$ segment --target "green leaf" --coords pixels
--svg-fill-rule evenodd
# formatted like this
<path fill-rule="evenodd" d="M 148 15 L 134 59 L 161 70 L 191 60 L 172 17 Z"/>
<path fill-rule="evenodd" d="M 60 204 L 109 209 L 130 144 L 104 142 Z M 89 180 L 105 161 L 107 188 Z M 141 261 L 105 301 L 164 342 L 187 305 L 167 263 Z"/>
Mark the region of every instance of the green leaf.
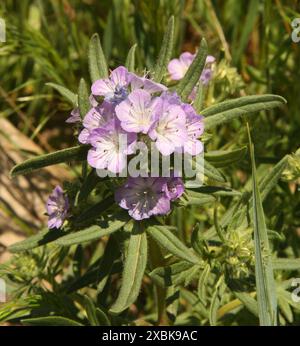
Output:
<path fill-rule="evenodd" d="M 205 65 L 207 54 L 207 43 L 204 37 L 201 41 L 201 42 L 200 46 L 195 58 L 186 73 L 182 80 L 179 83 L 177 89 L 178 94 L 182 97 L 183 100 L 186 100 L 199 80 L 200 77 L 202 72 Z"/>
<path fill-rule="evenodd" d="M 194 264 L 201 264 L 200 258 L 189 248 L 185 245 L 169 230 L 163 226 L 151 226 L 147 228 L 147 232 L 152 237 L 164 248 L 174 255 L 178 257 Z"/>
<path fill-rule="evenodd" d="M 216 168 L 206 160 L 204 160 L 204 175 L 209 178 L 218 182 L 226 182 L 226 180 L 223 174 Z"/>
<path fill-rule="evenodd" d="M 129 51 L 126 59 L 125 66 L 128 70 L 128 71 L 133 72 L 135 71 L 135 54 L 137 46 L 137 44 L 134 44 L 130 49 Z"/>
<path fill-rule="evenodd" d="M 91 38 L 90 40 L 89 47 L 88 59 L 89 65 L 89 70 L 92 83 L 93 82 L 100 79 L 105 78 L 108 76 L 108 69 L 105 57 L 102 48 L 99 36 L 96 32 Z"/>
<path fill-rule="evenodd" d="M 272 170 L 263 177 L 259 183 L 259 188 L 261 196 L 262 201 L 264 201 L 267 196 L 272 189 L 276 186 L 282 174 L 288 163 L 288 155 L 287 155 L 281 159 L 273 168 Z"/>
<path fill-rule="evenodd" d="M 238 162 L 244 158 L 247 152 L 247 148 L 245 145 L 244 147 L 233 150 L 223 151 L 211 151 L 205 154 L 205 159 L 215 167 L 229 167 L 227 166 L 235 163 Z"/>
<path fill-rule="evenodd" d="M 96 309 L 93 302 L 92 301 L 88 296 L 84 296 L 85 309 L 86 309 L 87 316 L 89 321 L 92 326 L 99 326 L 100 324 L 97 317 Z"/>
<path fill-rule="evenodd" d="M 58 91 L 60 94 L 72 103 L 73 106 L 76 107 L 78 106 L 78 96 L 74 93 L 68 89 L 60 85 L 54 83 L 48 82 L 50 83 L 46 83 L 46 85 L 51 87 Z"/>
<path fill-rule="evenodd" d="M 299 272 L 300 268 L 300 258 L 295 259 L 283 258 L 276 258 L 272 260 L 273 265 L 273 269 L 276 270 L 298 270 Z"/>
<path fill-rule="evenodd" d="M 96 308 L 93 302 L 88 296 L 84 296 L 84 299 L 87 316 L 89 321 L 92 326 L 110 326 L 111 324 L 107 316 L 104 312 L 104 311 L 99 308 Z"/>
<path fill-rule="evenodd" d="M 260 193 L 257 181 L 253 145 L 251 141 L 249 129 L 248 129 L 252 169 L 253 202 L 253 218 L 254 238 L 255 260 L 255 271 L 258 306 L 260 325 L 267 326 L 275 326 L 277 317 L 277 308 L 276 289 L 272 265 L 272 260 L 269 247 L 269 243 Z"/>
<path fill-rule="evenodd" d="M 59 316 L 46 316 L 48 317 L 43 317 L 33 318 L 21 320 L 22 324 L 26 325 L 37 326 L 83 326 L 83 325 L 76 321 L 72 320 L 71 319 Z"/>
<path fill-rule="evenodd" d="M 99 322 L 99 325 L 102 326 L 110 326 L 111 324 L 111 323 L 107 316 L 104 312 L 104 311 L 99 308 L 96 308 L 96 315 Z"/>
<path fill-rule="evenodd" d="M 198 265 L 194 265 L 189 262 L 184 261 L 180 261 L 171 265 L 163 267 L 159 267 L 150 272 L 149 275 L 154 281 L 154 282 L 162 287 L 165 287 L 174 285 L 178 285 L 184 282 L 190 272 L 190 269 L 196 267 L 194 266 L 198 266 L 198 270 L 199 269 Z"/>
<path fill-rule="evenodd" d="M 224 283 L 224 279 L 222 276 L 217 283 L 215 289 L 214 293 L 212 297 L 210 306 L 209 315 L 209 321 L 211 326 L 216 326 L 217 324 L 217 315 L 218 309 L 221 303 L 223 295 L 224 292 L 226 287 Z"/>
<path fill-rule="evenodd" d="M 207 283 L 208 279 L 211 269 L 210 265 L 207 263 L 204 268 L 202 272 L 199 277 L 198 286 L 198 296 L 201 302 L 205 305 L 207 300 L 206 293 Z"/>
<path fill-rule="evenodd" d="M 234 65 L 237 65 L 240 59 L 241 54 L 244 52 L 249 41 L 249 38 L 253 31 L 254 26 L 258 18 L 258 14 L 260 10 L 260 1 L 258 0 L 252 0 L 247 2 L 246 17 L 242 27 L 240 38 L 239 42 L 236 44 L 234 50 L 233 48 Z"/>
<path fill-rule="evenodd" d="M 202 107 L 203 107 L 203 103 L 205 96 L 206 87 L 203 85 L 201 81 L 198 84 L 196 93 L 194 102 L 193 103 L 193 107 L 197 113 L 201 113 Z"/>
<path fill-rule="evenodd" d="M 257 301 L 249 294 L 245 292 L 236 291 L 232 291 L 235 295 L 243 304 L 250 312 L 256 316 L 258 316 L 258 308 Z"/>
<path fill-rule="evenodd" d="M 82 243 L 87 242 L 98 239 L 101 237 L 108 235 L 118 230 L 124 226 L 126 222 L 125 220 L 112 220 L 110 221 L 102 221 L 97 223 L 100 225 L 94 225 L 83 230 L 71 233 L 56 240 L 55 243 L 57 245 L 64 246 L 68 246 Z"/>
<path fill-rule="evenodd" d="M 154 69 L 154 81 L 159 82 L 163 79 L 165 73 L 167 68 L 167 64 L 168 64 L 171 58 L 174 44 L 174 16 L 173 16 L 169 19 L 167 29 L 164 35 L 164 36 L 161 48 L 156 65 Z"/>
<path fill-rule="evenodd" d="M 14 244 L 9 247 L 9 251 L 13 253 L 30 250 L 37 247 L 44 245 L 50 242 L 52 242 L 65 234 L 66 233 L 58 229 L 44 229 L 36 234 L 22 241 L 18 242 Z"/>
<path fill-rule="evenodd" d="M 276 95 L 261 95 L 247 96 L 227 101 L 222 102 L 218 104 L 211 106 L 202 111 L 201 114 L 206 117 L 204 121 L 205 121 L 205 129 L 207 130 L 221 124 L 226 123 L 240 116 L 244 115 L 274 108 L 286 103 L 286 101 L 283 97 Z"/>
<path fill-rule="evenodd" d="M 77 146 L 61 150 L 51 153 L 37 156 L 33 158 L 29 159 L 18 165 L 14 166 L 9 175 L 13 178 L 21 174 L 27 174 L 39 169 L 52 165 L 69 162 L 74 160 L 75 161 L 81 161 L 85 159 L 88 151 L 88 146 L 82 145 Z"/>
<path fill-rule="evenodd" d="M 185 194 L 187 200 L 186 200 L 182 198 L 180 201 L 182 203 L 186 206 L 193 205 L 199 206 L 202 205 L 215 202 L 216 198 L 212 195 L 196 192 L 195 191 L 186 189 Z"/>
<path fill-rule="evenodd" d="M 84 117 L 88 112 L 90 110 L 90 106 L 89 95 L 86 83 L 82 77 L 80 80 L 78 91 L 78 100 L 79 110 L 81 118 L 85 118 Z"/>
<path fill-rule="evenodd" d="M 138 297 L 143 277 L 147 262 L 147 237 L 145 232 L 138 232 L 134 229 L 130 237 L 127 249 L 122 280 L 121 288 L 117 299 L 109 311 L 114 314 L 119 314 L 130 306 Z"/>

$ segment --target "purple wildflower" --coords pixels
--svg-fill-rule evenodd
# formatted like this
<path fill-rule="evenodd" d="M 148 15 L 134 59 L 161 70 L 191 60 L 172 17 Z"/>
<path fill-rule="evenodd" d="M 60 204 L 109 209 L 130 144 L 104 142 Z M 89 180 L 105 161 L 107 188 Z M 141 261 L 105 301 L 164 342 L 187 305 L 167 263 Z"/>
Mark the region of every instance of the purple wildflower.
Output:
<path fill-rule="evenodd" d="M 150 93 L 141 89 L 137 89 L 129 94 L 128 98 L 117 105 L 115 110 L 118 118 L 121 122 L 121 125 L 123 129 L 129 132 L 133 132 L 137 133 L 141 132 L 145 134 L 147 133 L 154 120 L 154 110 L 157 103 L 158 98 L 151 99 Z"/>
<path fill-rule="evenodd" d="M 103 126 L 110 120 L 114 118 L 114 109 L 113 105 L 108 102 L 104 101 L 102 104 L 92 108 L 90 110 L 86 115 L 83 120 L 83 124 L 84 128 L 80 133 L 78 138 L 81 143 L 85 144 L 89 143 L 89 138 L 91 133 L 93 129 L 99 128 Z"/>
<path fill-rule="evenodd" d="M 167 178 L 167 183 L 165 187 L 166 188 L 165 193 L 166 191 L 166 196 L 172 201 L 176 200 L 176 199 L 180 198 L 184 191 L 184 184 L 181 178 L 175 176 L 168 179 Z"/>
<path fill-rule="evenodd" d="M 168 66 L 168 70 L 170 74 L 172 80 L 179 80 L 183 78 L 189 67 L 193 61 L 195 57 L 195 54 L 192 54 L 188 52 L 185 52 L 180 55 L 179 59 L 173 59 L 169 62 Z"/>
<path fill-rule="evenodd" d="M 93 95 L 98 96 L 103 96 L 107 102 L 108 101 L 117 104 L 122 101 L 127 97 L 128 91 L 128 86 L 131 79 L 131 75 L 125 67 L 121 66 L 112 71 L 109 77 L 110 78 L 100 79 L 94 82 L 91 89 Z"/>
<path fill-rule="evenodd" d="M 115 199 L 122 208 L 127 209 L 130 216 L 137 220 L 146 219 L 153 215 L 162 215 L 167 214 L 170 210 L 170 199 L 167 197 L 165 192 L 166 188 L 166 178 L 144 178 L 140 177 L 134 178 L 130 177 L 124 186 L 120 187 L 115 193 Z"/>
<path fill-rule="evenodd" d="M 52 193 L 50 195 L 47 201 L 46 206 L 47 213 L 49 217 L 48 223 L 48 227 L 49 229 L 56 228 L 60 228 L 62 225 L 64 221 L 67 216 L 67 213 L 69 208 L 69 204 L 68 197 L 64 194 L 62 189 L 60 186 L 56 186 Z"/>
<path fill-rule="evenodd" d="M 87 158 L 89 165 L 97 169 L 107 169 L 114 173 L 120 173 L 125 168 L 127 161 L 127 155 L 132 154 L 136 141 L 136 133 L 126 133 L 120 126 L 117 120 L 113 120 L 101 128 L 92 129 L 89 139 L 89 141 L 92 147 L 88 152 L 88 156 Z"/>
<path fill-rule="evenodd" d="M 182 147 L 184 143 L 187 139 L 187 133 L 185 125 L 186 121 L 185 113 L 181 107 L 175 103 L 178 99 L 173 99 L 172 95 L 160 97 L 155 110 L 156 118 L 157 119 L 151 128 L 149 132 L 149 136 L 151 139 L 156 141 L 156 146 L 159 151 L 164 155 L 169 155 L 173 153 L 177 147 Z M 169 99 L 174 101 L 170 101 L 176 104 L 169 103 Z"/>
<path fill-rule="evenodd" d="M 190 154 L 191 155 L 196 155 L 200 154 L 203 150 L 203 145 L 201 141 L 197 139 L 203 133 L 204 129 L 204 123 L 203 119 L 205 119 L 200 115 L 198 115 L 192 106 L 188 104 L 183 104 L 182 107 L 186 115 L 186 122 L 187 136 L 188 136 L 187 140 L 184 144 L 184 152 L 186 152 Z"/>
<path fill-rule="evenodd" d="M 183 78 L 187 71 L 189 67 L 192 63 L 195 57 L 195 54 L 192 54 L 188 52 L 185 52 L 180 55 L 179 59 L 173 59 L 169 62 L 168 66 L 168 70 L 170 74 L 171 79 L 174 80 L 179 80 Z M 200 77 L 201 82 L 205 85 L 207 85 L 210 80 L 212 76 L 212 71 L 210 67 L 211 64 L 215 62 L 215 58 L 213 56 L 209 55 L 208 55 L 206 59 L 206 66 L 202 73 Z"/>

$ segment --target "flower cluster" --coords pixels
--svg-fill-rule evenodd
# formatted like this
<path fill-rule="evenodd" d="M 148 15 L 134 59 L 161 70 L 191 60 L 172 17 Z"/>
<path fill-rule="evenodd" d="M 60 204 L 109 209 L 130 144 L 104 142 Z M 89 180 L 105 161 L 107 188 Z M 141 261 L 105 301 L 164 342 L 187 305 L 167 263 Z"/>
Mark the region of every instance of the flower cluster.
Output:
<path fill-rule="evenodd" d="M 193 155 L 199 154 L 203 150 L 202 143 L 197 139 L 203 133 L 203 118 L 197 114 L 191 105 L 182 103 L 176 92 L 171 94 L 165 86 L 145 77 L 140 77 L 133 73 L 128 72 L 122 65 L 111 72 L 109 78 L 97 80 L 93 84 L 91 89 L 93 99 L 101 97 L 102 102 L 94 104 L 83 120 L 83 128 L 79 136 L 79 142 L 93 146 L 88 152 L 88 163 L 93 167 L 99 169 L 106 169 L 114 173 L 120 173 L 125 168 L 127 156 L 134 153 L 139 134 L 147 135 L 151 141 L 155 142 L 156 147 L 162 155 L 170 155 L 176 151 L 182 150 Z M 124 139 L 120 148 L 120 138 Z"/>
<path fill-rule="evenodd" d="M 82 122 L 78 139 L 81 143 L 90 145 L 87 158 L 88 163 L 91 167 L 101 170 L 106 170 L 116 174 L 120 173 L 126 168 L 128 155 L 133 155 L 137 148 L 138 140 L 144 140 L 145 144 L 153 143 L 162 156 L 169 156 L 176 152 L 198 155 L 203 151 L 203 145 L 199 138 L 204 129 L 203 117 L 197 114 L 193 107 L 189 104 L 182 102 L 176 92 L 170 92 L 167 87 L 146 77 L 142 77 L 130 72 L 125 67 L 121 66 L 111 72 L 108 78 L 96 80 L 91 87 L 90 109 L 81 121 L 78 108 L 72 111 L 71 116 L 67 119 L 68 123 Z M 182 179 L 173 176 L 169 178 L 152 178 L 131 177 L 115 194 L 116 200 L 122 208 L 127 209 L 132 217 L 139 220 L 155 215 L 165 214 L 170 211 L 170 203 L 181 196 L 184 190 Z M 61 190 L 56 190 L 51 209 L 47 206 L 50 218 L 49 227 L 60 227 L 66 215 L 63 206 L 67 211 L 68 205 L 67 200 L 63 199 Z"/>

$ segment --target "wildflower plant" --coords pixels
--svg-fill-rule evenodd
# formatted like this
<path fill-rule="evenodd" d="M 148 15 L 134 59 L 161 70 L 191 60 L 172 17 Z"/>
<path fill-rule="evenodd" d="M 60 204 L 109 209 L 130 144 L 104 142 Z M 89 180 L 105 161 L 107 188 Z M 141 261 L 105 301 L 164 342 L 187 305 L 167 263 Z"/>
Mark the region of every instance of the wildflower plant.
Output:
<path fill-rule="evenodd" d="M 81 172 L 76 181 L 65 182 L 62 188 L 57 185 L 47 201 L 48 227 L 37 234 L 11 247 L 12 252 L 36 253 L 39 262 L 42 251 L 59 251 L 55 263 L 55 270 L 59 269 L 70 253 L 76 261 L 82 254 L 83 245 L 102 243 L 102 253 L 98 259 L 95 245 L 95 261 L 90 262 L 85 272 L 77 271 L 72 263 L 73 275 L 67 276 L 59 272 L 63 279 L 59 286 L 55 281 L 55 288 L 69 297 L 72 312 L 79 303 L 86 315 L 79 309 L 72 313 L 54 309 L 51 316 L 32 314 L 33 309 L 22 317 L 28 324 L 50 323 L 57 319 L 57 323 L 73 325 L 87 324 L 98 325 L 123 324 L 139 324 L 139 319 L 125 313 L 137 300 L 145 280 L 150 280 L 155 290 L 157 316 L 148 318 L 148 324 L 173 324 L 180 311 L 180 296 L 195 307 L 197 318 L 204 324 L 216 325 L 223 299 L 232 296 L 258 317 L 261 325 L 277 325 L 278 293 L 275 288 L 274 267 L 279 260 L 285 270 L 296 264 L 291 260 L 284 262 L 273 257 L 261 204 L 287 167 L 288 156 L 284 157 L 259 183 L 257 179 L 253 145 L 248 127 L 249 150 L 252 168 L 252 193 L 234 191 L 218 168 L 237 162 L 247 154 L 246 146 L 229 151 L 208 152 L 204 144 L 215 129 L 242 116 L 245 121 L 259 113 L 285 104 L 285 99 L 276 95 L 264 95 L 246 96 L 203 107 L 205 91 L 214 75 L 215 58 L 209 55 L 206 40 L 202 39 L 200 46 L 195 54 L 184 52 L 179 58 L 172 59 L 174 39 L 174 19 L 170 18 L 156 65 L 146 73 L 135 70 L 135 45 L 130 50 L 125 64 L 109 71 L 98 35 L 94 34 L 91 39 L 88 54 L 91 85 L 81 78 L 77 94 L 58 84 L 48 83 L 72 103 L 73 109 L 65 125 L 72 126 L 78 142 L 76 146 L 30 159 L 14 167 L 11 173 L 12 177 L 59 163 L 81 164 Z M 178 225 L 170 221 L 183 210 L 201 206 L 205 204 L 215 206 L 213 212 L 213 225 L 205 231 L 200 223 L 194 223 L 190 238 L 183 238 Z M 192 166 L 198 154 L 204 156 L 204 180 L 202 185 L 191 185 L 183 170 L 178 173 L 173 160 L 179 154 L 188 155 Z M 138 158 L 137 145 L 157 151 L 160 170 L 156 176 L 151 175 L 151 162 L 147 162 L 141 174 L 127 176 L 123 173 L 130 161 Z M 220 198 L 231 199 L 230 205 L 219 220 L 218 203 Z M 170 162 L 168 174 L 163 174 L 161 164 L 167 158 Z M 186 285 L 190 287 L 192 292 L 185 290 Z M 112 289 L 119 293 L 109 294 Z"/>

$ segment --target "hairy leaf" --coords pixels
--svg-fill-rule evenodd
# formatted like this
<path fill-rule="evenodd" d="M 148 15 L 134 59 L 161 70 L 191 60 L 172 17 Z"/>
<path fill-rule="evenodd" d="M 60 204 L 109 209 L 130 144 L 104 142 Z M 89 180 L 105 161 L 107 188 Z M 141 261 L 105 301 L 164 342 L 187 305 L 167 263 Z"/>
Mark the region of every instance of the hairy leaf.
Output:
<path fill-rule="evenodd" d="M 156 82 L 160 82 L 163 78 L 167 68 L 167 64 L 169 63 L 171 57 L 174 44 L 174 18 L 173 16 L 169 19 L 168 24 L 168 26 L 163 39 L 162 45 L 154 71 L 154 79 Z"/>
<path fill-rule="evenodd" d="M 121 288 L 117 299 L 113 305 L 110 310 L 111 313 L 118 314 L 126 309 L 137 299 L 140 289 L 142 282 L 143 277 L 147 262 L 147 237 L 145 232 L 133 232 L 130 237 L 128 248 L 126 252 L 126 256 L 122 280 Z"/>
<path fill-rule="evenodd" d="M 169 230 L 165 227 L 161 226 L 151 226 L 147 228 L 147 233 L 152 237 L 164 248 L 174 255 L 185 260 L 194 264 L 200 264 L 201 262 L 200 258 L 190 249 L 185 245 Z"/>
<path fill-rule="evenodd" d="M 15 166 L 11 169 L 10 175 L 12 178 L 18 175 L 23 174 L 27 174 L 39 169 L 52 165 L 73 161 L 81 161 L 85 159 L 88 151 L 88 146 L 82 145 L 69 148 L 60 150 L 52 153 L 41 155 L 35 157 L 27 160 L 22 163 Z"/>
<path fill-rule="evenodd" d="M 247 96 L 236 99 L 231 100 L 222 102 L 218 104 L 211 106 L 202 111 L 201 114 L 205 116 L 205 126 L 206 130 L 210 129 L 218 125 L 229 122 L 235 118 L 248 114 L 252 113 L 256 113 L 260 111 L 274 108 L 286 103 L 286 101 L 283 97 L 276 95 L 267 95 L 261 95 Z"/>
<path fill-rule="evenodd" d="M 105 57 L 102 48 L 99 36 L 96 32 L 90 39 L 89 48 L 88 60 L 89 62 L 89 69 L 90 75 L 92 82 L 94 82 L 99 79 L 106 78 L 108 75 L 108 69 Z"/>

